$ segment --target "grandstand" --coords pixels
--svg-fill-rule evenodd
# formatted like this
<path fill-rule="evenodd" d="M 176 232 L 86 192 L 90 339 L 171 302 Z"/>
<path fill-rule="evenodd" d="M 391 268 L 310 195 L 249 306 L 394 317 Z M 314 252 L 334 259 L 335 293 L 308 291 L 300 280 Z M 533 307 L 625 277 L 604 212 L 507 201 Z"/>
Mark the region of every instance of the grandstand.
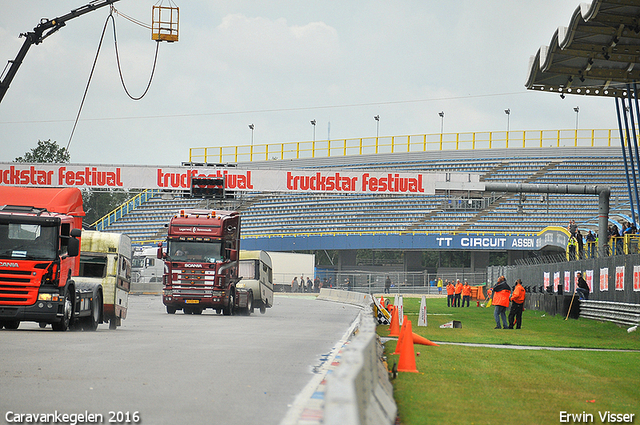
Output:
<path fill-rule="evenodd" d="M 547 226 L 566 226 L 570 219 L 575 219 L 583 229 L 597 230 L 598 199 L 594 196 L 580 195 L 498 193 L 458 193 L 430 195 L 310 194 L 246 193 L 231 206 L 240 209 L 243 218 L 242 235 L 247 247 L 279 250 L 278 240 L 284 238 L 317 236 L 316 241 L 338 235 L 329 245 L 325 243 L 309 249 L 352 249 L 360 247 L 349 242 L 350 236 L 372 235 L 389 239 L 383 246 L 389 249 L 404 249 L 401 238 L 392 243 L 390 237 L 409 234 L 433 233 L 506 234 L 530 234 L 539 232 Z M 521 148 L 401 153 L 238 163 L 237 167 L 303 169 L 338 168 L 348 170 L 375 170 L 476 173 L 485 182 L 606 185 L 611 187 L 611 221 L 626 220 L 630 214 L 624 164 L 619 147 L 572 147 L 568 148 Z M 139 206 L 103 228 L 108 231 L 127 233 L 136 243 L 149 243 L 163 238 L 165 222 L 181 208 L 203 207 L 202 200 L 186 199 L 178 192 L 159 192 Z"/>

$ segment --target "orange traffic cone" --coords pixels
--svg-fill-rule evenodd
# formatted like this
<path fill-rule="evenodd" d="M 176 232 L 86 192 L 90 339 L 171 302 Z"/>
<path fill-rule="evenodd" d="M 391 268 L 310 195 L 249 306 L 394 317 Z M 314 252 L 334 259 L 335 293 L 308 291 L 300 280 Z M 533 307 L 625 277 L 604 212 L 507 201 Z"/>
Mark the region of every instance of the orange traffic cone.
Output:
<path fill-rule="evenodd" d="M 407 318 L 408 317 L 404 316 L 404 320 L 399 333 L 398 341 L 396 345 L 396 349 L 394 353 L 395 355 L 400 354 L 400 347 L 402 343 L 406 336 L 406 326 Z"/>
<path fill-rule="evenodd" d="M 380 305 L 383 307 L 385 307 L 384 296 L 381 296 L 380 301 Z"/>
<path fill-rule="evenodd" d="M 412 331 L 411 322 L 406 319 L 402 326 L 405 327 L 406 322 L 406 331 L 405 329 L 406 337 L 402 341 L 400 348 L 400 354 L 397 371 L 401 372 L 409 372 L 418 373 L 416 366 L 415 352 L 414 350 L 413 339 L 408 336 L 413 335 Z"/>
<path fill-rule="evenodd" d="M 391 319 L 389 331 L 389 336 L 399 337 L 400 335 L 400 328 L 397 309 L 393 309 L 391 313 Z"/>
<path fill-rule="evenodd" d="M 412 333 L 413 337 L 413 343 L 416 344 L 426 345 L 433 346 L 439 346 L 439 345 L 415 333 Z"/>

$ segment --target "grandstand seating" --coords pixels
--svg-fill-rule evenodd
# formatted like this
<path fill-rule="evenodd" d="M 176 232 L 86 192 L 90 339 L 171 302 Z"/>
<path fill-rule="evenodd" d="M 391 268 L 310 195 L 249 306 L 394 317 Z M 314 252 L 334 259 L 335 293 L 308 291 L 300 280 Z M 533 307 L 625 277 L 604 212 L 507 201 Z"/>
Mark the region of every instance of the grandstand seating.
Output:
<path fill-rule="evenodd" d="M 596 229 L 598 202 L 595 196 L 579 195 L 498 193 L 469 194 L 470 198 L 491 197 L 491 202 L 469 205 L 465 194 L 410 195 L 330 194 L 282 194 L 246 193 L 239 201 L 238 209 L 242 212 L 242 236 L 264 237 L 277 235 L 349 233 L 458 232 L 536 233 L 548 226 L 566 226 L 571 218 L 584 228 Z M 517 150 L 461 151 L 448 155 L 440 152 L 437 156 L 430 152 L 357 156 L 290 161 L 286 165 L 297 168 L 392 169 L 396 171 L 447 172 L 480 173 L 481 182 L 610 185 L 612 218 L 618 210 L 621 216 L 630 215 L 624 164 L 619 148 L 579 148 L 546 150 L 529 148 Z M 162 239 L 164 225 L 179 209 L 205 206 L 199 200 L 176 198 L 166 193 L 146 201 L 104 230 L 128 233 L 134 242 Z M 250 163 L 251 167 L 266 168 L 276 165 L 283 166 L 280 161 L 266 161 L 261 163 Z"/>

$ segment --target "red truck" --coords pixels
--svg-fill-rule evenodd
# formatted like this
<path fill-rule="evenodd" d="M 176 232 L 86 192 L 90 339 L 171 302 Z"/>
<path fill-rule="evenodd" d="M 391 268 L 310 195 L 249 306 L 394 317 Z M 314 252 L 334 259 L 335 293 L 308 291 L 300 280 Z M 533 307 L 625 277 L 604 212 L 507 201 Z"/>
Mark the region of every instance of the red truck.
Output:
<path fill-rule="evenodd" d="M 43 327 L 50 323 L 55 331 L 64 331 L 73 325 L 78 325 L 87 330 L 95 330 L 102 321 L 102 288 L 100 284 L 76 284 L 73 279 L 79 272 L 79 258 L 83 211 L 82 194 L 78 188 L 27 188 L 0 186 L 0 328 L 17 329 L 21 321 L 36 321 Z"/>
<path fill-rule="evenodd" d="M 240 246 L 240 214 L 234 211 L 193 210 L 182 210 L 169 221 L 166 252 L 160 246 L 157 258 L 165 260 L 165 271 L 163 277 L 163 300 L 167 313 L 173 314 L 178 310 L 183 310 L 185 314 L 201 314 L 204 309 L 210 308 L 229 316 L 237 312 L 251 313 L 253 309 L 253 296 L 247 289 L 235 287 L 240 279 L 238 272 L 238 261 Z"/>

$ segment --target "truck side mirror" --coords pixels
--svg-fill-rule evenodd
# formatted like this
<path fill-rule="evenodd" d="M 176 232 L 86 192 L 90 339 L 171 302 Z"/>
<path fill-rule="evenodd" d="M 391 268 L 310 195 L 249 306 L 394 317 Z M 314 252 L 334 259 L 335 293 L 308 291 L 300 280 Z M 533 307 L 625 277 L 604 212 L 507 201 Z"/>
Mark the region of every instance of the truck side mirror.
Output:
<path fill-rule="evenodd" d="M 159 246 L 157 252 L 157 259 L 163 259 L 163 253 L 162 246 Z"/>
<path fill-rule="evenodd" d="M 71 257 L 75 257 L 79 255 L 80 251 L 80 241 L 74 237 L 72 237 L 68 239 L 67 246 L 67 255 Z M 73 234 L 73 229 L 72 231 Z"/>
<path fill-rule="evenodd" d="M 81 237 L 82 231 L 83 230 L 75 228 L 70 231 L 70 236 L 74 238 L 76 238 Z"/>

